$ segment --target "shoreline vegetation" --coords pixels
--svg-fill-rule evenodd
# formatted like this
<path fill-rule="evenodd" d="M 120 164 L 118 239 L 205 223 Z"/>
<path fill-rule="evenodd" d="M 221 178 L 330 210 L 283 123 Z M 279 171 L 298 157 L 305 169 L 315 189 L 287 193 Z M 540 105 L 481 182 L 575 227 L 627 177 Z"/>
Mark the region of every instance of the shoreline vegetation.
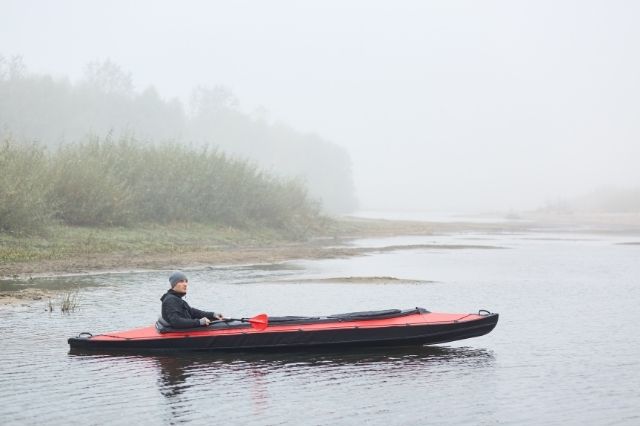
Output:
<path fill-rule="evenodd" d="M 356 208 L 356 202 L 350 157 L 347 150 L 317 134 L 310 134 L 296 130 L 283 121 L 270 119 L 267 109 L 262 107 L 249 111 L 229 89 L 222 86 L 194 86 L 187 101 L 166 98 L 152 86 L 136 88 L 133 75 L 110 60 L 89 62 L 82 76 L 74 80 L 64 76 L 44 74 L 31 71 L 20 56 L 4 56 L 0 51 L 0 139 L 11 138 L 16 142 L 29 145 L 33 140 L 53 151 L 70 143 L 87 141 L 89 135 L 116 139 L 133 139 L 155 145 L 212 146 L 229 157 L 245 160 L 274 176 L 300 179 L 313 199 L 320 200 L 325 210 L 334 214 L 349 212 Z M 180 161 L 169 161 L 161 165 L 167 170 L 173 166 L 185 166 Z"/>
<path fill-rule="evenodd" d="M 153 145 L 130 139 L 93 138 L 85 142 L 64 145 L 50 153 L 40 144 L 21 144 L 6 138 L 0 148 L 0 232 L 20 236 L 46 233 L 46 228 L 56 224 L 96 228 L 113 227 L 134 227 L 144 224 L 197 223 L 246 229 L 253 228 L 271 228 L 294 238 L 303 238 L 308 231 L 322 221 L 319 204 L 310 199 L 304 186 L 295 180 L 273 177 L 246 161 L 230 158 L 208 147 L 187 147 L 176 144 Z"/>

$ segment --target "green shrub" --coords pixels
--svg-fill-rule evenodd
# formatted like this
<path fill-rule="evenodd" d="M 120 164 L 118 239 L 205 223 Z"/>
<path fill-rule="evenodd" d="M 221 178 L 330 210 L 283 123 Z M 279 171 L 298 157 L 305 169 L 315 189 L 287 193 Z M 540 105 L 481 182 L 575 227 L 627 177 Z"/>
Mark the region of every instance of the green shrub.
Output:
<path fill-rule="evenodd" d="M 16 234 L 31 233 L 39 230 L 50 221 L 52 210 L 45 200 L 50 188 L 46 157 L 43 149 L 35 144 L 17 144 L 5 139 L 0 146 L 0 231 Z"/>
<path fill-rule="evenodd" d="M 85 226 L 123 226 L 139 223 L 169 223 L 173 222 L 219 224 L 237 227 L 264 226 L 283 230 L 298 237 L 319 217 L 319 207 L 308 200 L 305 188 L 295 181 L 275 178 L 262 172 L 254 165 L 245 161 L 229 158 L 217 151 L 204 148 L 196 149 L 176 144 L 150 145 L 127 139 L 119 141 L 95 139 L 86 142 L 64 145 L 48 156 L 39 146 L 5 142 L 0 149 L 0 231 L 14 233 L 34 231 L 46 224 L 54 217 L 65 224 Z"/>
<path fill-rule="evenodd" d="M 175 144 L 154 145 L 137 143 L 132 140 L 113 141 L 106 139 L 64 146 L 51 159 L 52 181 L 51 203 L 57 207 L 58 217 L 68 224 L 99 226 L 124 225 L 135 222 L 154 222 L 158 223 L 183 222 L 216 223 L 240 227 L 256 224 L 285 229 L 301 218 L 318 217 L 318 207 L 308 201 L 304 188 L 294 181 L 276 179 L 262 173 L 253 165 L 245 161 L 233 159 L 208 148 L 195 149 Z"/>
<path fill-rule="evenodd" d="M 53 187 L 49 197 L 51 205 L 57 206 L 58 217 L 67 224 L 93 226 L 116 225 L 125 225 L 135 221 L 135 198 L 123 173 L 129 166 L 122 163 L 126 149 L 126 144 L 104 143 L 96 140 L 88 143 L 62 146 L 52 158 L 50 176 Z"/>

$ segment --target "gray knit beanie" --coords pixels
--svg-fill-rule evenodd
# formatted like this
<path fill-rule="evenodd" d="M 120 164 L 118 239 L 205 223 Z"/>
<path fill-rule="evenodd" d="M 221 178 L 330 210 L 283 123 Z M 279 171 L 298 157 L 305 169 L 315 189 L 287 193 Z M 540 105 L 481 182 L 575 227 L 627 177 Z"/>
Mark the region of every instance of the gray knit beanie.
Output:
<path fill-rule="evenodd" d="M 170 275 L 169 280 L 170 284 L 172 288 L 180 281 L 184 280 L 188 281 L 187 277 L 183 272 L 179 271 L 175 271 Z"/>

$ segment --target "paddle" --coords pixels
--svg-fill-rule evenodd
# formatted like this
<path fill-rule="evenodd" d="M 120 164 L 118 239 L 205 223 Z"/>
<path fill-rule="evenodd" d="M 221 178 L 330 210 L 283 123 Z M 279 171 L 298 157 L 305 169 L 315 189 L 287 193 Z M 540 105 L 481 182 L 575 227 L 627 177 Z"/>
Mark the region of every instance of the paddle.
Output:
<path fill-rule="evenodd" d="M 225 318 L 222 322 L 238 321 L 243 322 L 247 322 L 255 329 L 259 331 L 265 330 L 268 326 L 268 318 L 267 314 L 262 313 L 251 318 L 241 318 L 237 319 L 231 318 Z"/>

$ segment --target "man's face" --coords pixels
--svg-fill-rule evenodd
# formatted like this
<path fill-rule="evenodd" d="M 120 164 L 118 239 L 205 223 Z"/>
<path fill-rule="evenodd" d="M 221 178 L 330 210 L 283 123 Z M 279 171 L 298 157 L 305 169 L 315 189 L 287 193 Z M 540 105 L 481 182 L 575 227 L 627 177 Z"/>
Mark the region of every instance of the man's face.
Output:
<path fill-rule="evenodd" d="M 188 284 L 188 280 L 182 280 L 178 282 L 177 282 L 173 288 L 174 291 L 179 293 L 186 294 L 187 292 Z"/>

